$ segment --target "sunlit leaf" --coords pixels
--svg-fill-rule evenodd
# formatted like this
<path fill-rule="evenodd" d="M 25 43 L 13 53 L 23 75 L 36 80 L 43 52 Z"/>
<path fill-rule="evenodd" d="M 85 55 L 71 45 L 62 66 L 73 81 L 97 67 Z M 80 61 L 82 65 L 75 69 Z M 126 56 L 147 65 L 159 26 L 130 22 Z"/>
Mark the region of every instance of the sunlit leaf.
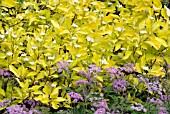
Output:
<path fill-rule="evenodd" d="M 4 96 L 5 96 L 5 92 L 1 87 L 0 89 L 0 94 Z"/>

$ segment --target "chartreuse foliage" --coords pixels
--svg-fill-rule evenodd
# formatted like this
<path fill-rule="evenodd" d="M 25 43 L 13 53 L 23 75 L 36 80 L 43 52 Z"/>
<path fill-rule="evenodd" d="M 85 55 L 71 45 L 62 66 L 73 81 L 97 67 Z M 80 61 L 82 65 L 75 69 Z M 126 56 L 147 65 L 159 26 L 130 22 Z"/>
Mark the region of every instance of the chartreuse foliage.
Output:
<path fill-rule="evenodd" d="M 105 2 L 94 0 L 42 0 L 38 3 L 32 0 L 23 2 L 12 0 L 2 0 L 0 6 L 0 68 L 9 70 L 15 74 L 14 79 L 18 82 L 19 86 L 15 86 L 12 96 L 18 99 L 20 103 L 25 98 L 34 98 L 35 100 L 39 100 L 43 103 L 51 106 L 56 109 L 61 106 L 67 107 L 68 108 L 70 104 L 70 99 L 65 88 L 72 86 L 71 80 L 74 82 L 81 77 L 75 75 L 75 71 L 84 70 L 88 63 L 93 63 L 104 68 L 116 65 L 122 65 L 129 62 L 136 64 L 136 71 L 142 74 L 144 70 L 148 70 L 149 75 L 164 76 L 164 72 L 162 72 L 164 62 L 170 63 L 170 56 L 169 58 L 170 46 L 169 15 L 166 7 L 162 8 L 160 0 L 125 0 Z M 56 67 L 57 62 L 63 60 L 68 60 L 71 62 L 70 69 L 73 70 L 72 74 L 65 72 L 61 75 L 52 68 Z M 8 97 L 8 94 L 2 89 L 0 88 L 1 98 Z M 102 77 L 98 77 L 98 80 L 102 81 Z"/>

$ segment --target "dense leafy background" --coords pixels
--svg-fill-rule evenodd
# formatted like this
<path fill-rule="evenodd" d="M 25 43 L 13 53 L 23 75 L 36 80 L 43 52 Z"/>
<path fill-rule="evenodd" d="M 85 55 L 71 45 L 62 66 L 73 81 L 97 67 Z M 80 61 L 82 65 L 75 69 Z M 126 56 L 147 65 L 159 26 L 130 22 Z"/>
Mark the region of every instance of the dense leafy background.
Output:
<path fill-rule="evenodd" d="M 97 74 L 93 73 L 90 75 L 95 77 L 88 93 L 95 92 L 103 93 L 103 92 L 102 87 L 108 87 L 108 92 L 115 80 L 123 79 L 130 83 L 125 86 L 129 86 L 125 95 L 125 101 L 119 101 L 123 104 L 133 104 L 138 102 L 143 103 L 146 101 L 146 96 L 143 101 L 140 95 L 150 94 L 160 99 L 160 94 L 148 90 L 147 84 L 151 82 L 140 82 L 138 75 L 151 79 L 156 76 L 162 80 L 164 80 L 159 82 L 160 86 L 169 84 L 169 68 L 168 64 L 170 63 L 170 38 L 169 23 L 170 10 L 165 6 L 163 6 L 160 0 L 110 0 L 106 1 L 86 0 L 45 0 L 35 1 L 27 0 L 23 1 L 19 0 L 2 0 L 0 4 L 0 68 L 2 69 L 1 78 L 0 99 L 8 99 L 15 98 L 14 103 L 22 103 L 26 99 L 33 99 L 55 109 L 62 107 L 71 108 L 71 99 L 67 92 L 76 91 L 76 81 L 82 79 L 87 81 L 89 80 L 76 73 L 82 70 L 92 73 L 89 70 L 90 64 L 94 64 L 102 69 L 102 73 Z M 125 77 L 111 77 L 105 70 L 105 68 L 111 68 L 113 66 L 122 72 Z M 119 93 L 112 96 L 108 93 L 104 93 L 104 98 L 120 100 L 123 93 Z M 80 87 L 76 93 L 81 93 L 86 87 Z M 127 71 L 121 69 L 122 66 L 132 69 Z M 132 67 L 125 64 L 131 63 L 133 67 Z M 81 103 L 75 106 L 82 107 Z M 116 109 L 110 109 L 113 110 L 120 110 L 121 108 Z M 5 73 L 9 73 L 9 75 L 4 75 Z M 124 103 L 128 100 L 131 102 Z M 139 92 L 139 96 L 135 94 Z M 113 105 L 108 103 L 109 106 Z M 168 87 L 165 87 L 168 91 Z M 89 105 L 88 103 L 86 109 Z"/>

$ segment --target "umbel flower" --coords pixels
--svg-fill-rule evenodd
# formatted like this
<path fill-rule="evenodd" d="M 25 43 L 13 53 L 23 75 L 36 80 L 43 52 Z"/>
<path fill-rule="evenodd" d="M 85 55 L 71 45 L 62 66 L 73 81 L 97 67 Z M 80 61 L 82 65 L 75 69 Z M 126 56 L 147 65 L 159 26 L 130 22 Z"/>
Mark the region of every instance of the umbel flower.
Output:
<path fill-rule="evenodd" d="M 60 73 L 64 70 L 68 70 L 69 69 L 68 66 L 69 68 L 69 63 L 68 62 L 63 60 L 64 61 L 60 61 L 57 63 L 58 69 L 59 74 Z M 54 70 L 57 70 L 55 67 Z"/>
<path fill-rule="evenodd" d="M 140 111 L 143 112 L 141 111 L 146 112 L 147 111 L 143 106 L 142 104 L 138 103 L 134 104 L 131 104 L 131 109 L 134 110 L 138 111 L 139 113 Z"/>
<path fill-rule="evenodd" d="M 122 79 L 118 79 L 120 80 L 114 80 L 113 83 L 113 88 L 115 92 L 120 91 L 126 91 L 126 87 L 124 87 L 129 85 L 129 84 L 126 80 Z"/>
<path fill-rule="evenodd" d="M 82 96 L 80 94 L 73 92 L 69 92 L 68 95 L 72 98 L 74 103 L 76 103 L 81 100 L 82 102 L 84 100 Z"/>
<path fill-rule="evenodd" d="M 32 109 L 25 108 L 27 107 L 24 105 L 13 105 L 11 106 L 6 108 L 6 112 L 3 114 L 41 114 L 39 111 Z"/>
<path fill-rule="evenodd" d="M 10 71 L 0 69 L 0 76 L 9 77 L 11 75 Z"/>

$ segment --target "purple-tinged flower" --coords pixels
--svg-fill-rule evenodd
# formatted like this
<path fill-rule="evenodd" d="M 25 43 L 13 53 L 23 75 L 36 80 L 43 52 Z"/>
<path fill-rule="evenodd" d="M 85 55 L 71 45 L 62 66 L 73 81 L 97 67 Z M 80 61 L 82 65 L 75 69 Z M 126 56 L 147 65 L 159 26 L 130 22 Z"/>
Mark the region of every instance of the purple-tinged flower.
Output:
<path fill-rule="evenodd" d="M 32 109 L 25 108 L 27 107 L 25 105 L 21 106 L 23 105 L 13 105 L 11 106 L 6 108 L 7 112 L 7 113 L 12 114 L 41 114 L 39 111 Z"/>
<path fill-rule="evenodd" d="M 64 61 L 60 61 L 57 63 L 58 67 L 58 72 L 60 73 L 64 70 L 68 70 L 69 64 L 68 62 L 63 60 Z"/>
<path fill-rule="evenodd" d="M 106 100 L 102 99 L 104 100 L 102 100 L 99 102 L 94 102 L 93 105 L 94 107 L 99 108 L 104 108 L 108 110 L 109 110 Z"/>
<path fill-rule="evenodd" d="M 128 82 L 122 79 L 118 80 L 114 80 L 113 83 L 113 88 L 115 92 L 120 91 L 126 91 L 126 87 L 124 87 L 129 85 L 129 83 Z"/>
<path fill-rule="evenodd" d="M 111 67 L 110 68 L 106 68 L 106 71 L 111 74 L 109 75 L 113 77 L 114 76 L 116 76 L 118 78 L 125 76 L 124 75 L 119 68 Z"/>
<path fill-rule="evenodd" d="M 81 70 L 77 73 L 85 76 L 89 79 L 90 79 L 91 75 L 91 74 L 86 72 L 82 70 Z"/>
<path fill-rule="evenodd" d="M 163 67 L 162 72 L 166 72 L 166 71 Z"/>
<path fill-rule="evenodd" d="M 83 84 L 84 85 L 88 85 L 90 83 L 88 81 L 84 80 L 78 80 L 77 82 L 76 80 L 76 85 Z"/>
<path fill-rule="evenodd" d="M 142 104 L 138 103 L 134 104 L 131 104 L 131 109 L 134 110 L 138 111 L 139 113 L 141 111 L 146 112 L 147 111 L 143 106 Z"/>
<path fill-rule="evenodd" d="M 100 108 L 96 110 L 94 114 L 105 114 L 106 112 L 105 108 Z"/>
<path fill-rule="evenodd" d="M 154 97 L 150 99 L 150 103 L 151 102 L 155 103 L 156 102 L 156 98 Z"/>
<path fill-rule="evenodd" d="M 3 75 L 7 77 L 11 75 L 9 71 L 4 71 L 4 74 Z"/>
<path fill-rule="evenodd" d="M 158 114 L 169 114 L 166 108 L 162 107 L 159 107 L 158 110 L 159 111 Z"/>
<path fill-rule="evenodd" d="M 88 70 L 90 73 L 95 72 L 95 73 L 102 72 L 102 71 L 99 66 L 98 68 L 95 64 L 91 64 L 90 66 L 89 64 L 89 69 Z"/>
<path fill-rule="evenodd" d="M 167 67 L 170 69 L 170 65 L 169 63 Z"/>
<path fill-rule="evenodd" d="M 69 92 L 68 95 L 73 99 L 75 99 L 72 101 L 76 103 L 81 100 L 82 102 L 84 100 L 82 96 L 80 94 L 73 92 Z"/>
<path fill-rule="evenodd" d="M 55 71 L 58 69 L 55 67 L 52 69 Z"/>
<path fill-rule="evenodd" d="M 161 107 L 163 103 L 160 99 L 159 99 L 157 101 L 157 105 L 158 103 Z"/>
<path fill-rule="evenodd" d="M 0 69 L 0 75 L 1 77 L 4 73 L 4 70 Z"/>

